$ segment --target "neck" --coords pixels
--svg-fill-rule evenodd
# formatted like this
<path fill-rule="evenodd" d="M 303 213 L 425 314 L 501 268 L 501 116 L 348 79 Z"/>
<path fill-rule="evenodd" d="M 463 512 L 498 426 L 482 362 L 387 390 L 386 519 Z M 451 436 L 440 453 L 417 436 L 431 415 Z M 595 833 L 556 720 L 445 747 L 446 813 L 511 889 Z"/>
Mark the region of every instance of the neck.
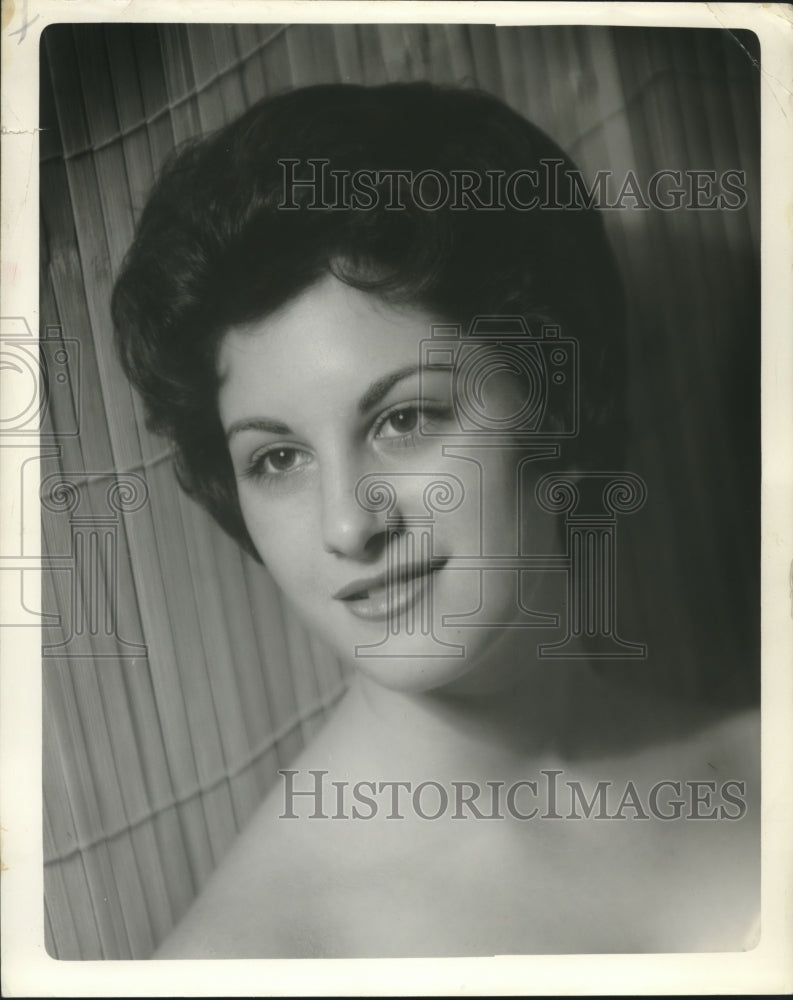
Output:
<path fill-rule="evenodd" d="M 422 693 L 409 693 L 388 689 L 360 673 L 354 679 L 347 700 L 347 719 L 355 722 L 357 758 L 367 769 L 396 772 L 406 780 L 486 780 L 525 766 L 527 761 L 551 761 L 564 756 L 563 735 L 577 729 L 577 717 L 583 721 L 583 713 L 574 706 L 587 704 L 581 693 L 592 686 L 593 678 L 588 664 L 543 662 L 523 664 L 522 673 L 498 685 L 488 684 L 486 690 L 474 683 Z"/>

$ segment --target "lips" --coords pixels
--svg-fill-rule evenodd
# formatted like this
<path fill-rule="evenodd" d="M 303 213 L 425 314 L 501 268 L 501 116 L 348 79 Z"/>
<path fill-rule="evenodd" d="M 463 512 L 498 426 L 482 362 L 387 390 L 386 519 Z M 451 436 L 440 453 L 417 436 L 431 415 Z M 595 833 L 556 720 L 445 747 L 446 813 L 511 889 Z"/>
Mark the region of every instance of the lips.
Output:
<path fill-rule="evenodd" d="M 421 619 L 429 619 L 428 605 L 432 577 L 445 565 L 446 559 L 427 563 L 393 566 L 391 570 L 371 577 L 358 579 L 343 587 L 332 595 L 334 599 L 342 602 L 352 615 L 365 620 L 378 621 L 388 620 L 393 623 L 397 617 L 413 610 L 422 598 L 426 598 Z M 412 631 L 414 614 L 407 626 Z"/>

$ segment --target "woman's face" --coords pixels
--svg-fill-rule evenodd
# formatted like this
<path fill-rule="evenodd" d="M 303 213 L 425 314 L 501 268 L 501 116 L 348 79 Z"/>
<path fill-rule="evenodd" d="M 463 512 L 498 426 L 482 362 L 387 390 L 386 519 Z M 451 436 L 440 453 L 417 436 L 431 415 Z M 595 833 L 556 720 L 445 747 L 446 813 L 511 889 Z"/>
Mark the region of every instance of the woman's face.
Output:
<path fill-rule="evenodd" d="M 409 692 L 443 687 L 475 669 L 487 672 L 503 629 L 446 623 L 444 617 L 474 612 L 482 605 L 487 621 L 513 620 L 517 573 L 482 573 L 469 561 L 482 554 L 517 555 L 516 450 L 466 450 L 466 440 L 448 436 L 457 431 L 449 371 L 419 370 L 420 343 L 430 337 L 433 317 L 415 308 L 394 308 L 329 276 L 267 318 L 227 332 L 218 356 L 220 417 L 227 435 L 246 526 L 267 568 L 307 624 L 343 658 L 386 686 Z M 388 484 L 396 498 L 389 509 L 372 510 L 355 498 L 374 477 Z M 520 388 L 512 376 L 494 376 L 486 383 L 496 402 L 514 413 Z M 425 504 L 426 487 L 437 480 L 451 485 L 456 496 L 448 510 L 430 511 Z M 452 560 L 469 556 L 468 567 L 459 568 Z M 444 454 L 443 446 L 454 442 L 456 455 Z"/>

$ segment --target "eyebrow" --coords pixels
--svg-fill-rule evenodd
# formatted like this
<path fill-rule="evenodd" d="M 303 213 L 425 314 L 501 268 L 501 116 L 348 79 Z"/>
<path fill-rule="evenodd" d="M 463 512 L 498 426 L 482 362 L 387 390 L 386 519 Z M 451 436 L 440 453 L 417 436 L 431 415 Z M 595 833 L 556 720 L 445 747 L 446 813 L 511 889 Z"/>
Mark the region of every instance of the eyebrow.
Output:
<path fill-rule="evenodd" d="M 419 372 L 420 365 L 409 365 L 395 371 L 373 382 L 365 391 L 358 401 L 357 408 L 360 414 L 366 414 L 381 401 L 397 383 Z M 239 420 L 231 424 L 226 433 L 227 441 L 237 434 L 249 430 L 266 432 L 278 435 L 288 435 L 292 433 L 291 428 L 285 423 L 264 417 L 252 417 Z M 425 365 L 423 370 L 442 370 L 442 366 L 431 366 Z"/>
<path fill-rule="evenodd" d="M 373 382 L 362 395 L 358 403 L 358 412 L 364 415 L 375 406 L 384 398 L 394 385 L 419 371 L 419 365 L 410 365 L 395 371 Z"/>
<path fill-rule="evenodd" d="M 251 430 L 258 431 L 262 431 L 279 435 L 288 435 L 292 433 L 291 428 L 282 422 L 262 417 L 253 417 L 249 418 L 244 418 L 231 424 L 226 433 L 226 439 L 229 440 L 236 434 Z"/>

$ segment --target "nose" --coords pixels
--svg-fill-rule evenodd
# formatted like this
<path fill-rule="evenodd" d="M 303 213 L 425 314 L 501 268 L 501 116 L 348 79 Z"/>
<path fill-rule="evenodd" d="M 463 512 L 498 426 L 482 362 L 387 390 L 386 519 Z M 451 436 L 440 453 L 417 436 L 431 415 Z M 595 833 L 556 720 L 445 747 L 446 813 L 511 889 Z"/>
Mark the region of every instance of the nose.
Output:
<path fill-rule="evenodd" d="M 386 527 L 383 515 L 363 508 L 356 499 L 356 487 L 362 475 L 353 462 L 337 456 L 333 462 L 325 464 L 321 481 L 322 531 L 325 550 L 331 553 L 363 561 L 373 561 L 382 555 L 387 541 Z"/>

